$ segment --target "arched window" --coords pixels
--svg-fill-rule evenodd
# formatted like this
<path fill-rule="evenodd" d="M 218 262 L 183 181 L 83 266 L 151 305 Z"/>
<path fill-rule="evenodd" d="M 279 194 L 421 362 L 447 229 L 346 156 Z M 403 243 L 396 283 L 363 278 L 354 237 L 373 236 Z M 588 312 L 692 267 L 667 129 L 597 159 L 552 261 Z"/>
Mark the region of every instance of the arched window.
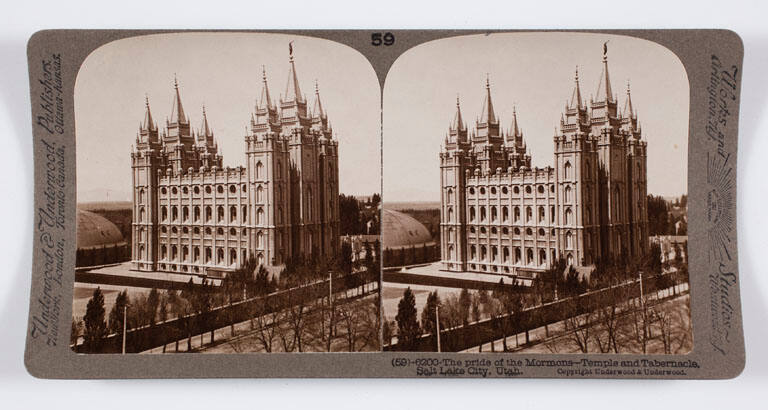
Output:
<path fill-rule="evenodd" d="M 261 253 L 260 252 L 257 256 L 257 264 L 260 266 L 264 265 L 264 255 Z"/>
<path fill-rule="evenodd" d="M 225 214 L 223 205 L 222 207 L 221 205 L 217 206 L 217 222 L 221 222 L 224 221 Z"/>
<path fill-rule="evenodd" d="M 544 222 L 545 218 L 545 209 L 543 206 L 539 206 L 538 209 L 538 221 L 540 222 Z"/>
<path fill-rule="evenodd" d="M 518 206 L 517 205 L 514 209 L 514 220 L 515 222 L 519 222 L 520 218 L 520 207 Z"/>
<path fill-rule="evenodd" d="M 145 249 L 144 245 L 140 245 L 139 248 L 139 259 L 146 259 L 144 255 L 144 249 Z"/>
<path fill-rule="evenodd" d="M 507 206 L 502 206 L 502 221 L 505 222 L 507 221 L 509 217 L 509 213 L 508 208 Z"/>
<path fill-rule="evenodd" d="M 483 222 L 486 220 L 486 209 L 483 205 L 481 208 L 480 206 L 480 221 Z"/>
<path fill-rule="evenodd" d="M 174 261 L 177 259 L 178 253 L 178 249 L 176 245 L 172 245 L 171 248 L 171 260 Z"/>
<path fill-rule="evenodd" d="M 177 221 L 178 217 L 178 208 L 177 206 L 173 206 L 171 209 L 172 213 L 172 221 Z"/>
<path fill-rule="evenodd" d="M 162 245 L 161 248 L 161 259 L 163 260 L 167 259 L 167 249 L 166 245 Z"/>
<path fill-rule="evenodd" d="M 493 206 L 491 208 L 491 221 L 495 222 L 497 219 L 497 207 Z"/>
<path fill-rule="evenodd" d="M 264 191 L 262 186 L 260 185 L 259 185 L 256 191 L 256 199 L 257 203 L 263 203 L 263 191 Z"/>
<path fill-rule="evenodd" d="M 526 264 L 528 265 L 532 265 L 534 262 L 534 255 L 533 250 L 529 248 L 528 250 L 527 248 L 526 254 L 527 258 L 526 259 Z"/>
<path fill-rule="evenodd" d="M 263 208 L 259 208 L 257 212 L 256 219 L 256 224 L 259 225 L 263 225 L 265 221 L 264 220 L 264 212 Z"/>
<path fill-rule="evenodd" d="M 187 262 L 189 257 L 189 250 L 188 246 L 184 245 L 183 247 L 182 245 L 182 252 L 181 259 L 183 262 Z"/>
<path fill-rule="evenodd" d="M 542 249 L 542 250 L 539 251 L 539 265 L 544 265 L 546 262 L 546 251 Z"/>
<path fill-rule="evenodd" d="M 230 265 L 235 265 L 237 261 L 237 252 L 235 249 L 231 249 L 230 252 Z"/>
<path fill-rule="evenodd" d="M 475 209 L 472 205 L 471 207 L 470 205 L 469 210 L 470 221 L 474 222 L 476 217 L 475 213 Z"/>
<path fill-rule="evenodd" d="M 491 249 L 491 261 L 495 263 L 498 257 L 498 247 L 496 246 L 492 246 Z"/>
<path fill-rule="evenodd" d="M 571 166 L 570 162 L 567 161 L 564 166 L 564 179 L 570 179 L 571 177 Z"/>
<path fill-rule="evenodd" d="M 453 202 L 453 193 L 452 189 L 449 188 L 446 193 L 446 200 L 448 204 L 452 204 Z"/>
<path fill-rule="evenodd" d="M 222 264 L 224 261 L 224 251 L 222 248 L 218 248 L 217 251 L 217 259 L 216 263 L 218 264 Z"/>
<path fill-rule="evenodd" d="M 572 266 L 574 261 L 573 258 L 572 254 L 569 253 L 567 256 L 566 261 L 569 266 Z"/>
<path fill-rule="evenodd" d="M 205 218 L 206 222 L 210 222 L 212 219 L 212 207 L 210 206 L 206 206 L 205 211 Z"/>
<path fill-rule="evenodd" d="M 510 252 L 508 247 L 504 247 L 503 250 L 503 262 L 505 263 L 509 261 Z"/>
<path fill-rule="evenodd" d="M 230 206 L 229 211 L 230 221 L 231 223 L 236 222 L 237 218 L 237 207 L 235 206 Z"/>
<path fill-rule="evenodd" d="M 185 223 L 186 222 L 189 220 L 189 208 L 188 206 L 184 206 L 182 209 L 182 219 Z"/>
<path fill-rule="evenodd" d="M 264 168 L 263 164 L 259 161 L 258 163 L 257 161 L 255 172 L 255 178 L 258 180 L 262 179 L 262 178 L 264 174 Z"/>
<path fill-rule="evenodd" d="M 193 250 L 193 258 L 194 262 L 199 262 L 200 258 L 200 248 L 198 247 L 194 247 Z"/>
<path fill-rule="evenodd" d="M 572 249 L 573 247 L 573 236 L 572 232 L 568 231 L 566 234 L 566 248 L 568 249 Z"/>
<path fill-rule="evenodd" d="M 264 249 L 264 236 L 263 232 L 259 231 L 257 234 L 256 238 L 257 248 L 260 249 Z"/>
<path fill-rule="evenodd" d="M 455 259 L 454 254 L 454 249 L 453 245 L 449 245 L 448 248 L 448 258 L 449 260 L 453 260 Z"/>
<path fill-rule="evenodd" d="M 572 212 L 570 208 L 567 208 L 565 212 L 564 219 L 564 221 L 565 225 L 569 225 L 572 223 L 572 219 L 573 217 Z"/>
<path fill-rule="evenodd" d="M 487 249 L 485 245 L 481 245 L 480 248 L 480 259 L 481 261 L 485 261 L 487 257 Z"/>
<path fill-rule="evenodd" d="M 521 259 L 521 250 L 519 247 L 515 247 L 515 263 L 520 263 Z"/>
<path fill-rule="evenodd" d="M 236 236 L 237 234 L 237 232 L 235 228 L 230 228 L 230 231 L 229 232 L 231 236 Z"/>
<path fill-rule="evenodd" d="M 476 260 L 477 256 L 476 247 L 475 245 L 471 245 L 470 248 L 470 259 L 472 260 Z"/>
<path fill-rule="evenodd" d="M 205 250 L 205 263 L 210 263 L 212 258 L 212 250 L 210 247 L 206 247 Z"/>
<path fill-rule="evenodd" d="M 553 223 L 555 222 L 555 208 L 554 206 L 550 206 L 550 222 Z"/>
<path fill-rule="evenodd" d="M 247 220 L 247 206 L 245 205 L 244 204 L 241 208 L 241 218 L 242 222 L 246 222 Z"/>
<path fill-rule="evenodd" d="M 532 208 L 529 206 L 527 206 L 526 209 L 526 222 L 530 222 L 532 219 L 533 211 L 532 213 Z"/>
<path fill-rule="evenodd" d="M 145 199 L 145 192 L 143 188 L 139 190 L 138 198 L 138 202 L 141 204 L 143 204 Z"/>
<path fill-rule="evenodd" d="M 449 208 L 447 214 L 447 222 L 452 222 L 453 220 L 453 209 L 451 208 Z"/>
<path fill-rule="evenodd" d="M 195 222 L 199 222 L 200 220 L 201 215 L 201 211 L 199 206 L 195 206 L 193 211 L 194 219 Z"/>
<path fill-rule="evenodd" d="M 566 186 L 564 190 L 564 200 L 566 203 L 570 203 L 572 199 L 572 190 L 570 186 Z"/>
<path fill-rule="evenodd" d="M 144 207 L 141 207 L 139 213 L 139 222 L 144 222 L 146 218 L 146 213 Z"/>

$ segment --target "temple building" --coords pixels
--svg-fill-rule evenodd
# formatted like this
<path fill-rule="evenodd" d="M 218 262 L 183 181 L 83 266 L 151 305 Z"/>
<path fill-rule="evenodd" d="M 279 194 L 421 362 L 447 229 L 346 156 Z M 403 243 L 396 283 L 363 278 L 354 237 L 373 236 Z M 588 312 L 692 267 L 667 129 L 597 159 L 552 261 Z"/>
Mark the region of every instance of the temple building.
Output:
<path fill-rule="evenodd" d="M 266 70 L 262 70 L 261 96 L 253 110 L 244 140 L 245 166 L 223 167 L 216 139 L 203 106 L 199 128 L 194 130 L 183 106 L 178 81 L 174 80 L 174 99 L 170 117 L 161 130 L 154 119 L 147 99 L 144 119 L 137 134 L 135 147 L 131 152 L 133 179 L 132 270 L 191 273 L 220 276 L 239 267 L 248 257 L 254 257 L 261 266 L 280 266 L 289 259 L 309 256 L 332 257 L 339 252 L 338 161 L 338 145 L 322 103 L 317 83 L 312 107 L 300 90 L 292 48 L 290 48 L 288 80 L 284 92 L 278 102 L 272 99 L 267 82 Z"/>
<path fill-rule="evenodd" d="M 633 258 L 645 255 L 648 250 L 646 143 L 643 139 L 628 85 L 623 109 L 619 109 L 618 98 L 613 92 L 609 74 L 607 49 L 604 49 L 601 74 L 595 97 L 587 104 L 582 97 L 577 69 L 573 88 L 553 137 L 554 166 L 534 168 L 515 109 L 508 130 L 503 130 L 492 103 L 490 82 L 486 79 L 486 91 L 479 117 L 469 131 L 457 99 L 456 111 L 441 153 L 441 241 L 442 269 L 452 271 L 471 271 L 532 277 L 549 268 L 559 257 L 575 268 L 589 266 L 602 259 Z"/>

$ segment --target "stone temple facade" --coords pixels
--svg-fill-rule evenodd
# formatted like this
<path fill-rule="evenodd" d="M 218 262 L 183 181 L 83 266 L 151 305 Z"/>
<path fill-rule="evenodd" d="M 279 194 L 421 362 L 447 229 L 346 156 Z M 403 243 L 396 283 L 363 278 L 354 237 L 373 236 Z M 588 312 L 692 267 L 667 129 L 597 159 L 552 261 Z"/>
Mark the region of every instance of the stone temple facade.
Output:
<path fill-rule="evenodd" d="M 293 55 L 291 50 L 287 86 L 278 103 L 272 100 L 264 70 L 261 95 L 252 114 L 244 140 L 246 165 L 234 168 L 222 167 L 222 156 L 203 107 L 201 125 L 197 131 L 193 129 L 183 107 L 178 82 L 174 86 L 175 95 L 170 117 L 161 131 L 153 119 L 148 102 L 132 154 L 133 188 L 132 269 L 144 271 L 160 271 L 219 276 L 237 268 L 251 255 L 263 266 L 279 266 L 291 258 L 311 256 L 330 257 L 339 252 L 338 161 L 338 145 L 316 87 L 312 110 L 300 88 Z"/>
<path fill-rule="evenodd" d="M 582 98 L 577 69 L 573 88 L 553 138 L 555 167 L 531 168 L 531 160 L 515 111 L 509 130 L 505 133 L 494 111 L 488 80 L 480 116 L 472 130 L 468 130 L 457 99 L 456 112 L 440 154 L 441 166 L 441 239 L 442 269 L 452 271 L 468 271 L 514 275 L 530 278 L 547 269 L 560 257 L 574 267 L 590 266 L 600 259 L 640 257 L 648 252 L 646 143 L 643 139 L 628 85 L 623 109 L 619 110 L 618 97 L 612 92 L 607 55 L 604 51 L 601 77 L 595 95 L 588 105 Z"/>

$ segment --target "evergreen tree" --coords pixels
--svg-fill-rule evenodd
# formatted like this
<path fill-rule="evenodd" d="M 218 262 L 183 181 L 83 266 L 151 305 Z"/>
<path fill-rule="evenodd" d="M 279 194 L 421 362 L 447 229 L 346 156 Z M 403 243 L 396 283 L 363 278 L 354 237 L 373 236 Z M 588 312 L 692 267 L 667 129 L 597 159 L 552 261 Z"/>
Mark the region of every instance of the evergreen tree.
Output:
<path fill-rule="evenodd" d="M 149 326 L 154 326 L 156 322 L 156 317 L 159 305 L 160 305 L 160 295 L 156 288 L 152 288 L 147 298 L 147 302 L 146 311 L 147 316 L 146 321 L 151 325 Z"/>
<path fill-rule="evenodd" d="M 435 334 L 436 330 L 436 310 L 441 304 L 437 291 L 434 291 L 429 294 L 427 301 L 422 311 L 421 316 L 421 326 L 424 332 L 427 333 Z"/>
<path fill-rule="evenodd" d="M 459 311 L 461 320 L 463 326 L 467 326 L 469 320 L 469 316 L 472 305 L 472 299 L 467 289 L 463 288 L 460 293 L 459 298 Z"/>
<path fill-rule="evenodd" d="M 87 352 L 98 352 L 107 333 L 107 326 L 105 320 L 105 315 L 104 298 L 99 286 L 97 287 L 87 304 L 86 313 L 83 319 L 84 325 L 84 347 Z"/>
<path fill-rule="evenodd" d="M 415 340 L 421 334 L 417 317 L 417 311 L 415 305 L 415 298 L 409 286 L 404 292 L 402 297 L 398 304 L 398 312 L 395 319 L 398 326 L 398 345 L 401 350 L 413 350 Z"/>

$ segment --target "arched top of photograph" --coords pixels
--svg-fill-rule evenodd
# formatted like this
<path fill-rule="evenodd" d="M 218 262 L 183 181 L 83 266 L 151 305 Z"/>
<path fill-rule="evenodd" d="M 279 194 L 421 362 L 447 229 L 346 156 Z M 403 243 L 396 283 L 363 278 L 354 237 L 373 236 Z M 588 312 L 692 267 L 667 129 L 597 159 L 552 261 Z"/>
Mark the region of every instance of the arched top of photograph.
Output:
<path fill-rule="evenodd" d="M 384 121 L 383 156 L 397 162 L 397 166 L 384 165 L 384 196 L 386 201 L 439 201 L 441 148 L 463 139 L 468 143 L 462 150 L 481 149 L 471 141 L 489 140 L 519 154 L 519 162 L 502 167 L 505 173 L 509 167 L 528 169 L 554 167 L 555 137 L 580 120 L 581 133 L 599 133 L 598 128 L 606 125 L 593 120 L 603 117 L 606 109 L 599 104 L 607 100 L 610 127 L 619 127 L 623 118 L 647 145 L 647 188 L 649 193 L 665 196 L 679 196 L 687 193 L 687 165 L 689 94 L 688 75 L 679 58 L 667 48 L 648 40 L 616 34 L 540 32 L 536 33 L 499 33 L 459 36 L 431 41 L 412 48 L 399 57 L 388 72 L 383 92 Z M 498 166 L 479 172 L 495 174 Z M 567 113 L 576 108 L 583 110 L 577 115 Z"/>

